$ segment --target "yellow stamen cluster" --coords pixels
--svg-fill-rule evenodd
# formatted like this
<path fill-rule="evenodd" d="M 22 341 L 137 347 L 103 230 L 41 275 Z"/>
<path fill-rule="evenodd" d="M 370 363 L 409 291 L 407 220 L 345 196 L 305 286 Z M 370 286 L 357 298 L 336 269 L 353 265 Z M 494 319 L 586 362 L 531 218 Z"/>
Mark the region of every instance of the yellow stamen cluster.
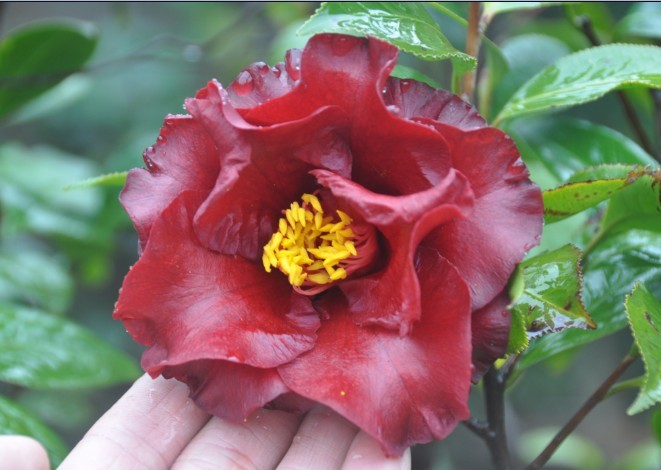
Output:
<path fill-rule="evenodd" d="M 355 235 L 350 227 L 352 220 L 344 211 L 336 210 L 338 219 L 326 215 L 318 198 L 311 194 L 302 194 L 303 205 L 293 201 L 290 207 L 284 211 L 284 218 L 279 219 L 278 228 L 264 248 L 262 260 L 266 271 L 271 273 L 271 268 L 277 268 L 288 276 L 290 284 L 296 287 L 328 284 L 347 277 L 347 272 L 342 266 L 344 260 L 357 255 L 353 239 Z"/>

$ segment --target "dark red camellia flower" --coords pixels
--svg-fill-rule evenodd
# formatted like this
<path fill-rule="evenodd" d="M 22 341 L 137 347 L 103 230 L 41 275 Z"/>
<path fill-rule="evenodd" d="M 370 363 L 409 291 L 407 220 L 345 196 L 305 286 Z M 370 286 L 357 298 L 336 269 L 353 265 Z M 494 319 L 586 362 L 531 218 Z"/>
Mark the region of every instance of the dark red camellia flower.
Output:
<path fill-rule="evenodd" d="M 537 243 L 542 226 L 542 200 L 509 136 L 488 126 L 472 107 L 451 94 L 412 80 L 389 77 L 398 56 L 397 48 L 378 40 L 326 34 L 312 37 L 304 51 L 290 50 L 284 63 L 271 67 L 261 63 L 250 65 L 226 90 L 214 80 L 185 103 L 189 115 L 167 116 L 156 145 L 144 151 L 145 168 L 130 171 L 121 199 L 139 234 L 140 258 L 125 279 L 114 314 L 137 341 L 147 346 L 141 364 L 151 376 L 174 377 L 188 384 L 196 404 L 212 414 L 238 422 L 262 406 L 293 409 L 315 401 L 329 406 L 378 440 L 388 455 L 399 455 L 410 445 L 443 438 L 461 421 L 469 417 L 467 401 L 470 385 L 505 351 L 509 330 L 506 282 L 526 251 Z"/>

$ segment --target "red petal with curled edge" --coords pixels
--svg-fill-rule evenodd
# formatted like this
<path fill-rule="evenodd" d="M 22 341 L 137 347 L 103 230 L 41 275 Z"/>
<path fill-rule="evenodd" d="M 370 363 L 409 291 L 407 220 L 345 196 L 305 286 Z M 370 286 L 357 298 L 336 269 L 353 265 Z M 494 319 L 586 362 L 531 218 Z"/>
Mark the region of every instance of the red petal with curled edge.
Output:
<path fill-rule="evenodd" d="M 201 360 L 182 364 L 177 366 L 154 367 L 147 369 L 151 376 L 155 377 L 161 374 L 166 378 L 174 378 L 189 385 L 191 397 L 199 407 L 208 413 L 233 422 L 241 422 L 255 411 L 289 390 L 284 384 L 275 369 L 261 369 L 245 365 L 219 360 Z"/>
<path fill-rule="evenodd" d="M 508 342 L 511 322 L 511 317 L 507 309 L 510 299 L 507 291 L 503 291 L 488 304 L 472 314 L 472 343 L 473 347 L 472 358 L 473 366 L 472 381 L 476 384 L 497 358 L 503 357 L 506 351 Z"/>
<path fill-rule="evenodd" d="M 377 440 L 388 455 L 401 455 L 409 445 L 445 438 L 457 423 L 469 416 L 467 401 L 470 385 L 471 352 L 470 339 L 470 301 L 467 286 L 453 267 L 433 250 L 421 249 L 417 267 L 422 293 L 422 318 L 414 327 L 410 335 L 406 336 L 376 326 L 360 327 L 355 324 L 345 299 L 338 290 L 330 291 L 322 297 L 318 307 L 329 315 L 322 323 L 317 344 L 314 349 L 278 369 L 286 385 L 299 394 L 328 405 Z"/>
<path fill-rule="evenodd" d="M 192 214 L 199 203 L 199 197 L 191 193 L 184 193 L 165 210 L 153 225 L 149 241 L 140 259 L 125 278 L 113 317 L 122 320 L 129 333 L 139 342 L 148 346 L 142 360 L 144 368 L 176 365 L 202 359 L 221 359 L 261 367 L 272 367 L 287 362 L 314 346 L 315 332 L 319 325 L 319 319 L 309 300 L 292 292 L 291 287 L 283 276 L 271 276 L 259 266 L 242 258 L 222 255 L 207 250 L 197 242 L 191 224 Z"/>
<path fill-rule="evenodd" d="M 490 127 L 467 132 L 443 124 L 425 120 L 436 127 L 451 144 L 454 167 L 467 177 L 475 194 L 475 207 L 466 219 L 454 220 L 432 232 L 421 244 L 436 248 L 446 258 L 455 265 L 470 287 L 473 310 L 482 308 L 504 289 L 517 263 L 521 261 L 525 253 L 538 243 L 542 233 L 543 209 L 541 190 L 530 181 L 528 172 L 513 141 L 502 131 Z"/>
<path fill-rule="evenodd" d="M 398 107 L 400 116 L 407 119 L 416 118 L 427 118 L 462 129 L 466 131 L 486 127 L 487 123 L 479 114 L 475 108 L 455 95 L 444 90 L 436 90 L 425 84 L 411 79 L 401 79 L 390 77 L 384 89 L 383 99 L 386 105 Z"/>
<path fill-rule="evenodd" d="M 343 35 L 321 34 L 311 38 L 302 54 L 300 65 L 300 82 L 290 93 L 269 101 L 244 113 L 246 120 L 256 125 L 270 125 L 301 119 L 326 106 L 338 107 L 351 125 L 348 141 L 354 158 L 352 178 L 373 191 L 388 194 L 410 194 L 427 188 L 441 181 L 450 169 L 450 158 L 442 136 L 432 129 L 399 117 L 387 108 L 382 98 L 382 92 L 388 76 L 396 62 L 398 50 L 393 46 L 373 38 L 366 39 Z"/>
<path fill-rule="evenodd" d="M 292 90 L 300 77 L 299 67 L 301 51 L 293 48 L 286 53 L 285 63 L 279 63 L 272 67 L 262 62 L 255 63 L 244 69 L 230 85 L 227 89 L 231 103 L 236 108 L 252 108 L 269 100 L 283 95 Z"/>
<path fill-rule="evenodd" d="M 338 286 L 346 296 L 354 321 L 359 324 L 376 324 L 392 329 L 398 329 L 402 335 L 407 334 L 413 322 L 420 318 L 420 292 L 417 275 L 413 263 L 413 258 L 419 242 L 435 227 L 457 217 L 463 217 L 470 211 L 473 201 L 471 188 L 464 176 L 452 170 L 441 183 L 424 191 L 404 196 L 390 196 L 373 193 L 358 184 L 327 171 L 318 170 L 311 172 L 322 186 L 329 188 L 341 207 L 349 213 L 376 227 L 388 242 L 387 265 L 384 270 L 368 276 L 341 282 Z"/>
<path fill-rule="evenodd" d="M 346 175 L 350 174 L 351 155 L 342 132 L 348 126 L 337 109 L 327 108 L 321 109 L 303 119 L 265 128 L 256 127 L 246 123 L 228 103 L 226 93 L 216 82 L 212 82 L 193 99 L 187 101 L 187 108 L 194 118 L 205 127 L 221 151 L 222 167 L 212 191 L 195 216 L 195 231 L 201 242 L 210 249 L 226 254 L 238 254 L 253 261 L 261 257 L 263 247 L 277 227 L 277 221 L 282 211 L 302 194 L 313 190 L 314 180 L 307 173 L 314 168 L 324 168 Z"/>
<path fill-rule="evenodd" d="M 120 200 L 134 223 L 140 242 L 140 248 L 144 249 L 153 222 L 164 209 L 183 191 L 190 190 L 205 194 L 211 190 L 219 172 L 220 160 L 216 147 L 204 128 L 189 116 L 168 116 L 165 120 L 156 144 L 144 151 L 143 157 L 149 171 L 142 169 L 134 169 L 129 172 L 125 186 L 120 195 Z"/>

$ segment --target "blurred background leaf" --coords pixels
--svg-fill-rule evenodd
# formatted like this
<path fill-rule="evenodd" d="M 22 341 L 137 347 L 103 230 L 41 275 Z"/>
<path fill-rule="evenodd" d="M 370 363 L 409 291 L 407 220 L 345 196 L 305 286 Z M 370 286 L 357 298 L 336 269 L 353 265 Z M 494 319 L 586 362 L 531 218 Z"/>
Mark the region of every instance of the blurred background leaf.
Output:
<path fill-rule="evenodd" d="M 12 32 L 0 40 L 0 117 L 13 111 L 30 100 L 38 96 L 70 75 L 80 70 L 91 56 L 97 43 L 97 30 L 92 23 L 71 20 L 66 22 L 52 22 L 27 25 Z"/>

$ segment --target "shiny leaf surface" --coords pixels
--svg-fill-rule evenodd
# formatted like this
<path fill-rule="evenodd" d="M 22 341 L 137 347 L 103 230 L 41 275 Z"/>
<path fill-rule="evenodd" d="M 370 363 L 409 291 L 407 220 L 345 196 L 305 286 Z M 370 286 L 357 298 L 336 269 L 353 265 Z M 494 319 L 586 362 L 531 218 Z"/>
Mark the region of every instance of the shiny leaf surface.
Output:
<path fill-rule="evenodd" d="M 134 361 L 124 354 L 103 342 L 88 331 L 70 321 L 35 310 L 7 304 L 0 304 L 0 380 L 22 386 L 38 389 L 72 389 L 102 386 L 129 381 L 136 378 L 140 372 Z"/>
<path fill-rule="evenodd" d="M 630 296 L 626 299 L 625 308 L 631 329 L 637 346 L 645 365 L 645 376 L 640 392 L 633 404 L 628 408 L 627 413 L 630 415 L 638 413 L 661 401 L 661 303 L 647 288 L 644 284 L 637 283 Z"/>
<path fill-rule="evenodd" d="M 6 435 L 11 434 L 31 436 L 38 440 L 45 447 L 48 452 L 52 467 L 57 467 L 67 454 L 68 450 L 66 446 L 58 436 L 49 428 L 26 410 L 14 403 L 0 396 L 0 435 Z"/>
<path fill-rule="evenodd" d="M 539 119 L 519 120 L 506 127 L 506 131 L 515 139 L 521 151 L 523 159 L 530 168 L 532 179 L 544 189 L 551 189 L 566 181 L 575 173 L 589 167 L 605 164 L 657 165 L 655 160 L 633 141 L 620 133 L 606 127 L 586 121 L 572 118 L 537 118 Z"/>
<path fill-rule="evenodd" d="M 599 327 L 595 330 L 586 331 L 574 329 L 547 336 L 534 341 L 519 360 L 518 366 L 523 368 L 528 367 L 558 353 L 589 343 L 626 327 L 627 321 L 624 309 L 624 298 L 630 292 L 635 281 L 644 282 L 651 291 L 661 292 L 661 233 L 643 230 L 632 230 L 603 239 L 588 255 L 584 264 L 583 281 L 583 300 L 594 321 Z"/>
<path fill-rule="evenodd" d="M 35 24 L 23 27 L 4 37 L 0 43 L 0 116 L 15 110 L 23 104 L 38 96 L 73 73 L 77 72 L 90 57 L 96 46 L 97 36 L 95 28 L 89 23 L 78 21 L 75 22 Z"/>
<path fill-rule="evenodd" d="M 574 246 L 568 245 L 555 251 L 543 254 L 523 262 L 518 267 L 517 275 L 523 278 L 524 288 L 512 309 L 512 314 L 524 319 L 527 335 L 529 339 L 537 338 L 546 334 L 563 330 L 567 328 L 592 328 L 596 326 L 584 308 L 581 298 L 580 250 Z"/>
<path fill-rule="evenodd" d="M 311 18 L 300 29 L 298 34 L 311 34 L 323 32 L 373 36 L 388 42 L 409 53 L 426 60 L 438 60 L 451 59 L 455 67 L 464 70 L 475 68 L 477 62 L 475 58 L 460 51 L 452 46 L 437 24 L 421 4 L 412 2 L 324 2 Z"/>
<path fill-rule="evenodd" d="M 638 86 L 661 88 L 661 48 L 652 46 L 621 44 L 612 44 L 588 49 L 566 56 L 545 69 L 522 86 L 505 106 L 494 122 L 499 123 L 513 117 L 577 105 L 595 100 L 613 90 L 629 87 Z"/>
<path fill-rule="evenodd" d="M 545 220 L 546 224 L 558 221 L 592 207 L 605 200 L 609 199 L 612 195 L 637 181 L 640 177 L 650 173 L 654 173 L 659 170 L 646 170 L 642 167 L 627 167 L 623 165 L 613 166 L 607 165 L 600 167 L 593 167 L 573 175 L 570 182 L 552 190 L 548 190 L 543 193 L 544 200 Z"/>

